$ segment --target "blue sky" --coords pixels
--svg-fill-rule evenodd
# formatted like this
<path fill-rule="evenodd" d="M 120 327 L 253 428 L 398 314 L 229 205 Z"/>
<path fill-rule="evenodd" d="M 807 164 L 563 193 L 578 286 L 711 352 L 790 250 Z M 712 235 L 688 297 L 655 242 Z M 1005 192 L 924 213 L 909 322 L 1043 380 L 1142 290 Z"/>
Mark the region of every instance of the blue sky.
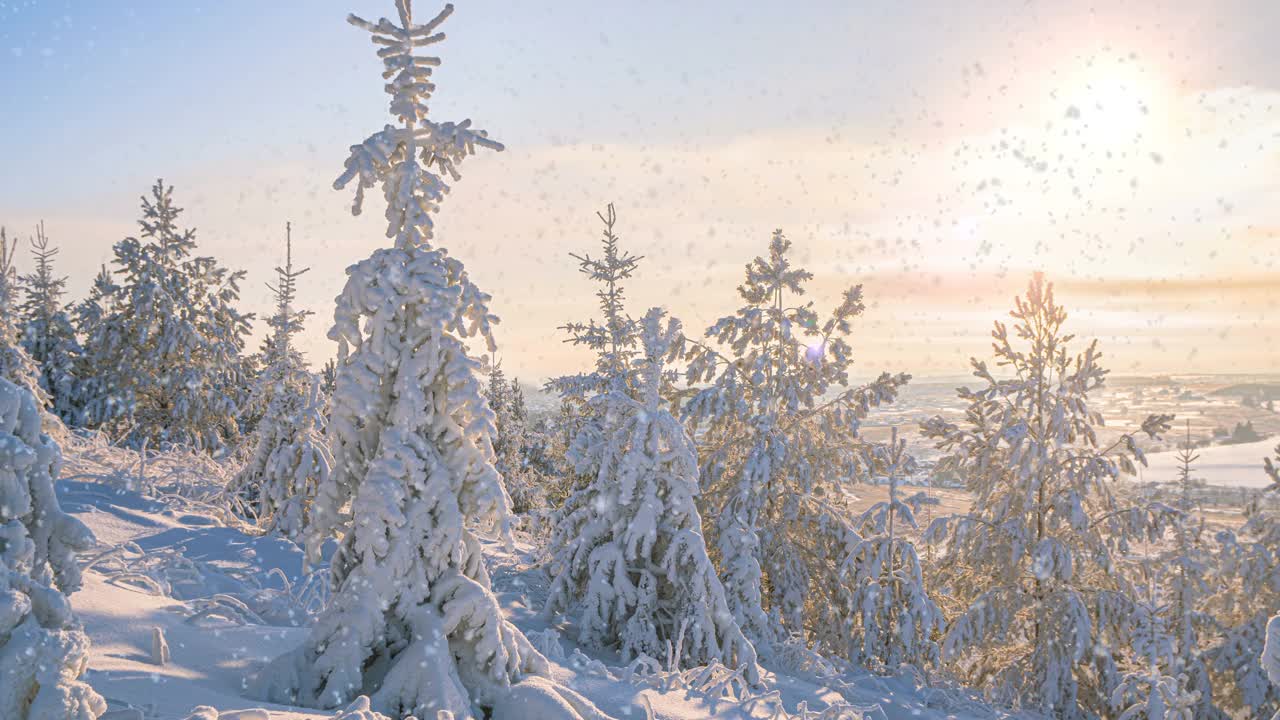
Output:
<path fill-rule="evenodd" d="M 342 21 L 349 10 L 375 18 L 392 9 L 389 2 L 304 2 L 37 2 L 0 4 L 0 42 L 5 52 L 0 94 L 19 99 L 23 111 L 9 115 L 19 138 L 57 134 L 70 141 L 53 151 L 42 142 L 14 146 L 18 163 L 66 183 L 93 185 L 139 166 L 212 163 L 240 153 L 295 153 L 298 146 L 342 141 L 382 117 L 380 88 L 369 76 L 374 63 L 364 37 Z M 790 125 L 885 121 L 878 109 L 909 99 L 908 86 L 892 73 L 927 74 L 924 58 L 893 57 L 894 35 L 860 31 L 845 2 L 816 3 L 802 15 L 781 4 L 704 3 L 464 2 L 446 27 L 449 34 L 467 41 L 447 44 L 438 105 L 443 113 L 461 107 L 511 120 L 501 130 L 511 144 L 691 139 Z M 890 10 L 881 11 L 904 29 L 916 19 Z M 80 171 L 71 179 L 57 168 L 74 159 Z M 16 188 L 37 195 L 42 189 L 26 181 Z"/>
<path fill-rule="evenodd" d="M 555 325 L 588 312 L 589 288 L 565 258 L 595 241 L 594 209 L 616 201 L 626 239 L 651 259 L 632 293 L 638 303 L 663 303 L 693 327 L 733 310 L 739 269 L 781 224 L 820 280 L 817 301 L 836 301 L 840 285 L 866 281 L 873 303 L 864 328 L 868 369 L 897 365 L 922 374 L 963 372 L 966 355 L 984 352 L 986 331 L 1033 269 L 1047 269 L 1079 307 L 1079 331 L 1103 336 L 1121 370 L 1276 370 L 1280 341 L 1275 295 L 1258 290 L 1257 276 L 1280 272 L 1277 142 L 1280 56 L 1270 32 L 1280 25 L 1280 4 L 1268 2 L 803 2 L 462 2 L 447 24 L 433 112 L 448 120 L 469 116 L 509 146 L 507 153 L 471 160 L 441 217 L 442 241 L 465 260 L 509 319 L 500 333 L 505 361 L 533 377 L 569 369 L 582 358 L 556 343 Z M 157 175 L 172 181 L 206 252 L 250 272 L 245 303 L 262 311 L 284 221 L 291 219 L 313 270 L 302 294 L 318 311 L 305 340 L 313 359 L 327 356 L 327 308 L 342 283 L 342 268 L 381 242 L 377 211 L 355 220 L 344 213 L 348 198 L 327 188 L 351 145 L 386 122 L 386 104 L 371 44 L 343 20 L 348 11 L 372 18 L 394 11 L 389 1 L 226 2 L 0 2 L 1 223 L 21 232 L 43 217 L 78 294 L 116 241 L 133 231 L 138 197 Z M 419 16 L 438 7 L 419 0 Z"/>

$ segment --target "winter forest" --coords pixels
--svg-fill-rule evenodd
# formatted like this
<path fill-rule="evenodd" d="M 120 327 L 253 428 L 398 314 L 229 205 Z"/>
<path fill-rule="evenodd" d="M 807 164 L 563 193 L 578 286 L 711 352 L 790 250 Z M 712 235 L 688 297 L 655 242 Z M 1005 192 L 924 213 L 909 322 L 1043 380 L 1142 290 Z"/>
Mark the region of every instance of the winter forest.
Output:
<path fill-rule="evenodd" d="M 1069 720 L 1280 720 L 1280 351 L 1273 323 L 1241 335 L 1214 327 L 1198 351 L 1174 350 L 1212 308 L 1174 297 L 1191 279 L 1162 275 L 1159 251 L 1112 253 L 1092 235 L 1049 229 L 1028 257 L 967 288 L 962 323 L 940 332 L 938 315 L 906 309 L 932 290 L 910 256 L 952 252 L 967 271 L 985 262 L 953 243 L 929 250 L 902 238 L 914 220 L 883 228 L 908 279 L 869 283 L 801 218 L 807 189 L 776 207 L 780 225 L 755 223 L 712 267 L 684 259 L 686 239 L 674 224 L 652 241 L 650 197 L 600 183 L 554 239 L 508 240 L 512 257 L 544 256 L 499 283 L 473 242 L 454 238 L 449 209 L 479 183 L 501 184 L 521 115 L 477 118 L 445 102 L 453 83 L 490 75 L 444 75 L 441 58 L 484 39 L 453 30 L 455 7 L 426 0 L 385 0 L 346 18 L 345 43 L 309 51 L 339 57 L 383 103 L 348 146 L 317 147 L 333 189 L 311 201 L 371 220 L 383 236 L 318 247 L 302 209 L 275 202 L 262 256 L 241 257 L 196 231 L 204 196 L 167 176 L 128 191 L 139 204 L 103 210 L 136 223 L 91 277 L 71 274 L 91 244 L 53 221 L 0 228 L 0 720 L 561 720 L 739 718 L 838 720 L 1057 718 Z M 1080 262 L 1150 269 L 1162 308 L 1130 344 L 1078 280 Z M 1077 194 L 1114 181 L 1133 194 L 1147 180 L 1083 169 L 1086 135 L 1070 135 L 1066 151 L 1003 136 L 992 145 L 1033 174 L 1063 171 Z M 1280 310 L 1280 234 L 1254 225 L 1199 249 L 1245 258 L 1259 316 Z M 1014 181 L 986 178 L 972 188 L 992 214 L 1020 201 Z M 1277 179 L 1276 130 L 1231 136 L 1258 147 L 1263 173 Z M 1155 151 L 1105 148 L 1104 157 L 1187 175 Z M 1100 110 L 1102 102 L 1070 104 L 1052 134 Z M 332 258 L 346 273 L 332 287 L 310 268 Z M 571 360 L 536 364 L 524 348 L 542 345 Z M 746 149 L 765 175 L 793 168 Z M 310 59 L 290 50 L 287 73 L 307 75 Z M 342 26 L 342 16 L 305 9 L 309 21 Z M 265 280 L 271 304 L 260 312 L 249 299 Z M 1051 203 L 1047 228 L 1076 221 Z M 0 128 L 4 146 L 38 141 Z M 849 239 L 856 252 L 880 252 L 873 239 Z M 996 288 L 1002 306 L 967 302 Z M 998 72 L 974 64 L 966 84 Z M 1205 189 L 1221 209 L 1229 189 Z M 665 184 L 684 168 L 653 169 Z M 951 232 L 964 217 L 930 222 Z"/>

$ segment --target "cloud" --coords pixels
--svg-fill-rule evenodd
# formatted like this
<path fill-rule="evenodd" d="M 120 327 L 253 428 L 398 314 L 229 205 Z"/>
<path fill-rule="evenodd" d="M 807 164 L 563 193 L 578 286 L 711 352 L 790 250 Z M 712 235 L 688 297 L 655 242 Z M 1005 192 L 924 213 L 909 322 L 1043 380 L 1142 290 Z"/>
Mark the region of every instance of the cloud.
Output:
<path fill-rule="evenodd" d="M 530 379 L 582 367 L 587 354 L 564 345 L 556 326 L 594 313 L 593 288 L 567 254 L 595 249 L 601 230 L 593 212 L 614 201 L 625 246 L 645 259 L 627 294 L 636 315 L 652 304 L 666 306 L 694 330 L 735 309 L 742 265 L 765 249 L 771 230 L 782 226 L 794 241 L 797 262 L 816 273 L 812 296 L 820 306 L 835 303 L 843 286 L 865 282 L 870 303 L 856 347 L 864 366 L 946 374 L 962 371 L 968 354 L 984 354 L 991 321 L 1003 317 L 1034 269 L 1047 271 L 1074 313 L 1073 328 L 1083 334 L 1105 334 L 1122 370 L 1265 369 L 1280 353 L 1274 278 L 1280 265 L 1280 166 L 1274 140 L 1280 136 L 1280 94 L 1246 87 L 1193 95 L 1173 93 L 1147 102 L 1150 112 L 1130 136 L 1088 128 L 1089 106 L 1081 103 L 1080 118 L 1063 118 L 1067 104 L 1050 98 L 994 129 L 967 132 L 958 127 L 892 135 L 857 127 L 791 127 L 699 142 L 546 144 L 485 154 L 467 161 L 438 222 L 438 240 L 463 260 L 505 320 L 498 331 L 506 366 Z M 334 352 L 324 334 L 345 267 L 387 242 L 376 202 L 358 219 L 346 212 L 351 198 L 329 187 L 341 166 L 342 147 L 297 161 L 272 163 L 242 156 L 173 177 L 186 222 L 198 227 L 202 251 L 250 272 L 244 299 L 260 316 L 270 311 L 269 293 L 263 286 L 282 251 L 284 221 L 292 220 L 299 262 L 313 267 L 299 287 L 302 303 L 317 310 L 303 344 L 316 364 Z M 115 240 L 134 231 L 138 197 L 152 180 L 138 175 L 84 203 L 65 199 L 38 211 L 0 208 L 0 217 L 22 229 L 43 216 L 55 241 L 73 249 L 60 255 L 79 295 Z M 1147 342 L 1169 332 L 1159 354 Z"/>

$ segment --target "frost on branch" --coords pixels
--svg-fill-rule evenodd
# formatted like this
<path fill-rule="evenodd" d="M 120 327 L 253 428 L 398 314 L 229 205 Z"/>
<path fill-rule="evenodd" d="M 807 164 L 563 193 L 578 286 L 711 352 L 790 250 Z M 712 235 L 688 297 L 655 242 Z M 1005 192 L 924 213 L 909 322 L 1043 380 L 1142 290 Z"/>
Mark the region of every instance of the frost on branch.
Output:
<path fill-rule="evenodd" d="M 711 562 L 702 535 L 702 520 L 695 503 L 697 492 L 697 450 L 681 423 L 665 409 L 660 398 L 664 363 L 678 344 L 680 325 L 672 319 L 663 327 L 663 311 L 653 308 L 641 322 L 643 355 L 633 362 L 643 382 L 635 399 L 621 386 L 590 401 L 599 423 L 577 436 L 571 453 L 578 466 L 596 473 L 587 486 L 570 497 L 552 539 L 552 583 L 547 612 L 572 610 L 577 614 L 581 642 L 591 647 L 620 649 L 624 661 L 636 656 L 665 657 L 675 648 L 677 664 L 701 665 L 719 661 L 731 667 L 743 667 L 750 682 L 758 682 L 755 652 L 729 610 L 722 585 Z"/>
<path fill-rule="evenodd" d="M 89 548 L 95 542 L 92 533 L 80 521 L 62 512 L 54 492 L 54 479 L 62 462 L 58 446 L 41 431 L 41 411 L 32 392 L 0 377 L 0 717 L 16 720 L 94 720 L 106 710 L 106 702 L 80 679 L 88 663 L 89 641 L 75 619 L 65 594 L 78 590 L 81 580 L 75 552 Z"/>
<path fill-rule="evenodd" d="M 330 337 L 340 344 L 328 432 L 333 452 L 333 472 L 319 485 L 306 535 L 309 557 L 317 560 L 322 543 L 335 534 L 340 542 L 331 563 L 335 594 L 302 647 L 262 670 L 260 690 L 269 700 L 329 708 L 344 707 L 360 695 L 369 695 L 371 709 L 389 715 L 430 717 L 443 709 L 459 718 L 480 717 L 527 675 L 545 673 L 547 663 L 518 629 L 506 621 L 492 591 L 477 532 L 508 533 L 510 501 L 493 463 L 493 416 L 482 396 L 477 362 L 468 355 L 467 341 L 483 338 L 493 350 L 487 296 L 471 282 L 462 263 L 431 244 L 431 218 L 446 188 L 436 171 L 456 177 L 455 166 L 477 146 L 501 148 L 464 124 L 438 124 L 425 119 L 430 70 L 439 60 L 415 56 L 416 49 L 443 39 L 435 30 L 450 8 L 425 25 L 413 24 L 409 0 L 399 0 L 399 24 L 384 19 L 375 24 L 353 17 L 350 22 L 369 31 L 386 68 L 387 90 L 401 125 L 378 133 L 354 149 L 338 186 L 358 177 L 357 208 L 365 188 L 381 183 L 387 203 L 388 234 L 396 243 L 347 269 L 348 281 L 337 301 Z"/>
<path fill-rule="evenodd" d="M 848 605 L 841 566 L 862 539 L 851 521 L 852 483 L 870 477 L 869 444 L 858 435 L 861 421 L 875 406 L 892 401 L 910 376 L 884 373 L 868 386 L 849 386 L 852 350 L 847 340 L 852 322 L 864 310 L 860 286 L 847 289 L 834 311 L 824 318 L 802 297 L 811 274 L 790 264 L 790 242 L 777 230 L 771 239 L 767 258 L 757 257 L 748 267 L 739 293 L 745 304 L 733 315 L 722 318 L 705 331 L 710 343 L 688 343 L 686 380 L 693 387 L 681 411 L 706 449 L 700 454 L 701 502 L 709 542 L 726 590 L 729 609 L 763 659 L 772 660 L 776 643 L 849 648 L 852 614 L 862 612 Z"/>

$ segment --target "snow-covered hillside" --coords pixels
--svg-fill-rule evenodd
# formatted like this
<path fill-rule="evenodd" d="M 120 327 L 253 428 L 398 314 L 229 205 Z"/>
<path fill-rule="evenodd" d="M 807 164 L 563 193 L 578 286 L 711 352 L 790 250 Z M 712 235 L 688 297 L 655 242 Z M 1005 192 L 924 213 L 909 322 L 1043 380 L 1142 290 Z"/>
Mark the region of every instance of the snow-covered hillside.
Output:
<path fill-rule="evenodd" d="M 1277 443 L 1275 437 L 1257 442 L 1211 446 L 1197 449 L 1198 458 L 1195 464 L 1193 476 L 1214 485 L 1248 488 L 1266 488 L 1270 483 L 1267 475 L 1260 471 L 1263 459 L 1272 456 Z M 1148 467 L 1140 469 L 1139 481 L 1150 483 L 1173 483 L 1178 479 L 1179 463 L 1177 450 L 1148 454 Z"/>
<path fill-rule="evenodd" d="M 109 702 L 107 720 L 184 720 L 198 705 L 217 708 L 223 720 L 295 720 L 334 717 L 333 713 L 268 704 L 249 696 L 253 674 L 267 661 L 304 642 L 308 621 L 327 597 L 327 571 L 322 567 L 304 574 L 302 549 L 276 535 L 260 535 L 200 498 L 224 480 L 220 466 L 193 454 L 163 456 L 143 466 L 135 453 L 87 442 L 67 449 L 67 468 L 57 490 L 64 509 L 80 519 L 96 533 L 100 546 L 85 556 L 85 587 L 71 599 L 92 643 L 87 682 Z M 923 678 L 850 674 L 819 679 L 765 674 L 760 687 L 747 687 L 723 666 L 675 673 L 636 662 L 625 668 L 616 657 L 586 652 L 570 641 L 575 629 L 539 617 L 549 584 L 529 543 L 519 542 L 512 549 L 486 542 L 485 551 L 505 615 L 525 633 L 552 662 L 554 680 L 582 694 L 614 718 L 938 718 L 986 718 L 1003 715 L 957 690 L 924 687 Z M 170 660 L 161 663 L 155 643 L 159 635 L 168 646 Z"/>
<path fill-rule="evenodd" d="M 269 285 L 276 307 L 268 318 L 241 310 L 246 271 L 225 267 L 197 239 L 170 185 L 158 179 L 142 199 L 138 235 L 119 239 L 86 297 L 70 301 L 42 223 L 31 241 L 32 273 L 19 275 L 15 249 L 0 226 L 0 720 L 615 720 L 766 718 L 771 720 L 1280 720 L 1280 450 L 1270 442 L 1205 449 L 1203 437 L 1246 442 L 1280 432 L 1280 416 L 1265 383 L 1237 377 L 1227 389 L 1197 378 L 1132 378 L 1111 394 L 1095 313 L 1070 321 L 1065 297 L 1079 298 L 1081 277 L 1067 273 L 1062 297 L 1043 271 L 991 326 L 989 354 L 969 358 L 970 376 L 911 396 L 910 370 L 948 356 L 938 326 L 912 334 L 912 284 L 876 282 L 880 250 L 838 242 L 853 255 L 836 262 L 803 208 L 726 206 L 723 217 L 759 240 L 736 286 L 721 273 L 741 247 L 728 242 L 705 267 L 671 251 L 664 232 L 685 234 L 693 220 L 677 216 L 634 226 L 608 202 L 596 242 L 570 255 L 580 274 L 581 303 L 566 307 L 560 337 L 592 358 L 550 379 L 540 407 L 516 377 L 503 328 L 529 333 L 560 278 L 551 264 L 555 243 L 518 277 L 492 274 L 461 224 L 439 225 L 441 209 L 469 168 L 503 162 L 504 143 L 531 139 L 514 116 L 490 124 L 434 113 L 441 31 L 455 7 L 393 0 L 394 15 L 346 16 L 376 63 L 389 115 L 348 149 L 333 187 L 384 219 L 384 242 L 299 245 L 298 259 L 350 262 L 333 307 L 304 306 L 313 285 L 326 294 L 339 288 L 295 263 L 293 223 L 284 219 L 283 261 Z M 654 277 L 701 274 L 708 295 L 726 291 L 715 316 L 677 292 L 654 296 Z M 510 169 L 480 175 L 493 216 L 559 213 L 512 203 Z M 334 346 L 313 357 L 300 352 L 309 315 L 327 316 Z M 593 186 L 636 208 L 653 198 L 613 183 Z M 302 74 L 315 69 L 312 52 L 282 54 Z M 270 333 L 256 352 L 247 347 L 254 322 Z M 283 25 L 261 18 L 253 25 L 275 39 Z M 1000 278 L 1030 267 L 1001 261 Z M 470 40 L 483 23 L 455 26 Z"/>

